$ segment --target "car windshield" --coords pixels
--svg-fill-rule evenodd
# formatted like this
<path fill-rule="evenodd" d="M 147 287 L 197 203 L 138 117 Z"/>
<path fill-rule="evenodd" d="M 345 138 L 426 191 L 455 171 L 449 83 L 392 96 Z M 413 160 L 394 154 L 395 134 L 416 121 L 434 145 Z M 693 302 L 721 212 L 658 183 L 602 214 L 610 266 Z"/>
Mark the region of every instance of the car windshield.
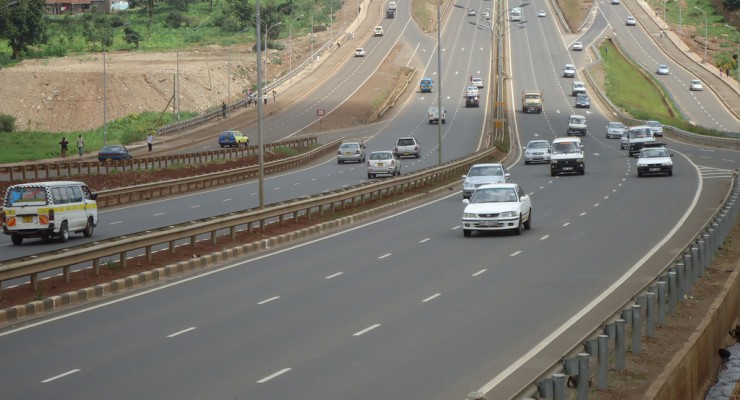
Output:
<path fill-rule="evenodd" d="M 468 176 L 503 176 L 503 172 L 501 167 L 497 166 L 481 166 L 477 167 L 472 167 L 469 173 Z"/>
<path fill-rule="evenodd" d="M 640 158 L 648 158 L 665 157 L 669 157 L 669 155 L 666 149 L 663 149 L 659 148 L 657 149 L 653 149 L 643 150 L 640 154 Z"/>
<path fill-rule="evenodd" d="M 624 125 L 620 122 L 610 122 L 609 124 L 609 128 L 615 128 L 619 129 L 624 128 Z"/>
<path fill-rule="evenodd" d="M 553 154 L 574 153 L 580 153 L 580 147 L 577 142 L 561 142 L 553 144 L 552 150 Z"/>
<path fill-rule="evenodd" d="M 406 138 L 408 139 L 399 139 L 397 143 L 398 146 L 411 146 L 415 144 L 415 143 L 414 139 L 410 138 Z"/>
<path fill-rule="evenodd" d="M 373 160 L 388 160 L 393 158 L 392 154 L 389 152 L 382 152 L 380 153 L 375 153 L 371 154 L 370 159 Z"/>
<path fill-rule="evenodd" d="M 651 127 L 659 127 L 662 125 L 659 122 L 655 121 L 649 121 L 645 124 Z"/>
<path fill-rule="evenodd" d="M 346 144 L 342 144 L 340 147 L 341 150 L 355 150 L 359 148 L 359 145 L 355 143 L 350 143 Z"/>
<path fill-rule="evenodd" d="M 585 118 L 575 118 L 575 117 L 570 119 L 570 122 L 574 124 L 581 124 L 585 123 Z"/>
<path fill-rule="evenodd" d="M 633 138 L 645 138 L 649 137 L 649 135 L 646 130 L 641 130 L 635 130 L 630 132 L 630 136 Z"/>
<path fill-rule="evenodd" d="M 470 201 L 472 203 L 480 203 L 503 202 L 517 202 L 518 200 L 516 192 L 513 188 L 493 188 L 491 189 L 480 189 L 475 192 Z"/>
<path fill-rule="evenodd" d="M 550 145 L 546 142 L 530 142 L 527 147 L 530 149 L 535 149 L 548 148 L 549 146 Z"/>
<path fill-rule="evenodd" d="M 121 146 L 117 146 L 107 145 L 109 146 L 104 146 L 101 150 L 101 152 L 123 152 L 123 147 Z"/>

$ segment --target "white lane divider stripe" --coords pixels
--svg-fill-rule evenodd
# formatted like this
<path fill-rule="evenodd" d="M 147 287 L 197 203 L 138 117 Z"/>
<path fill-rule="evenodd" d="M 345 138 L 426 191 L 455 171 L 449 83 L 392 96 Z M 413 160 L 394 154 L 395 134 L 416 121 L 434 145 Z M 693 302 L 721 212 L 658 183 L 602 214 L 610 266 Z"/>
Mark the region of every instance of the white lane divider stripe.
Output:
<path fill-rule="evenodd" d="M 422 239 L 419 243 L 424 243 L 430 240 L 430 238 L 424 238 L 426 239 Z"/>
<path fill-rule="evenodd" d="M 69 371 L 68 371 L 53 377 L 41 381 L 41 383 L 47 383 L 75 373 L 80 371 L 80 369 L 74 369 Z"/>
<path fill-rule="evenodd" d="M 189 327 L 189 328 L 176 332 L 166 336 L 168 338 L 172 338 L 177 336 L 188 332 L 197 329 L 194 327 Z"/>
<path fill-rule="evenodd" d="M 488 270 L 486 269 L 483 269 L 471 275 L 474 277 L 478 276 L 486 272 Z"/>
<path fill-rule="evenodd" d="M 548 235 L 544 235 L 544 236 L 540 238 L 540 240 L 544 240 L 548 238 L 550 236 Z"/>
<path fill-rule="evenodd" d="M 428 302 L 432 300 L 441 295 L 440 293 L 437 293 L 421 301 L 424 302 Z"/>
<path fill-rule="evenodd" d="M 264 383 L 281 375 L 291 370 L 293 368 L 285 368 L 272 374 L 262 379 L 257 381 L 257 383 Z"/>
<path fill-rule="evenodd" d="M 521 251 L 517 251 L 513 253 L 510 255 L 512 257 L 517 255 L 523 252 Z"/>
<path fill-rule="evenodd" d="M 383 259 L 390 256 L 393 253 L 388 253 L 383 255 L 379 257 L 377 258 L 379 259 Z"/>
<path fill-rule="evenodd" d="M 380 324 L 375 324 L 371 326 L 355 333 L 354 332 L 353 336 L 360 336 L 382 325 Z"/>
<path fill-rule="evenodd" d="M 338 272 L 336 273 L 328 276 L 324 279 L 331 279 L 338 276 L 343 274 L 343 272 Z"/>
<path fill-rule="evenodd" d="M 276 300 L 280 298 L 280 296 L 274 296 L 274 297 L 267 299 L 257 303 L 258 305 L 262 305 L 272 301 Z"/>

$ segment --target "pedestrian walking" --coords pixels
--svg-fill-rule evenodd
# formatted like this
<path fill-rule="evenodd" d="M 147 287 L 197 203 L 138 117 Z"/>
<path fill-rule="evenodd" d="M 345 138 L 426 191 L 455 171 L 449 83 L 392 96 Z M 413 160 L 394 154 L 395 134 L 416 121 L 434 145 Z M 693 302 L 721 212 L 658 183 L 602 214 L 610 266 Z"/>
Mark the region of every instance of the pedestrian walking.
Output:
<path fill-rule="evenodd" d="M 59 141 L 61 153 L 61 157 L 64 158 L 66 157 L 66 153 L 68 149 L 68 145 L 69 143 L 64 136 L 60 142 Z"/>
<path fill-rule="evenodd" d="M 226 101 L 222 102 L 222 113 L 224 118 L 226 118 L 227 114 L 227 107 L 225 102 Z"/>
<path fill-rule="evenodd" d="M 147 137 L 147 141 L 148 151 L 151 152 L 153 148 L 153 136 L 150 132 Z"/>
<path fill-rule="evenodd" d="M 85 143 L 83 137 L 80 135 L 79 134 L 77 141 L 77 146 L 80 158 L 81 157 L 82 157 L 84 149 Z"/>
<path fill-rule="evenodd" d="M 264 93 L 263 96 L 264 105 L 267 105 L 268 100 L 268 96 L 267 93 Z"/>
<path fill-rule="evenodd" d="M 273 102 L 276 102 L 276 94 L 277 94 L 276 90 L 273 90 L 272 93 L 273 98 Z"/>

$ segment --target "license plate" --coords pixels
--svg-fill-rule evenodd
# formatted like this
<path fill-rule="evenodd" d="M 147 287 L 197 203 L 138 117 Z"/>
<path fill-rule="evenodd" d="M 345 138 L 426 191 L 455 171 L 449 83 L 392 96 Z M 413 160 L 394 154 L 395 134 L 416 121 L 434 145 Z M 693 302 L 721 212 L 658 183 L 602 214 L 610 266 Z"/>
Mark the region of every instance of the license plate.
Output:
<path fill-rule="evenodd" d="M 563 167 L 562 170 L 565 171 L 569 171 L 573 170 L 573 167 Z"/>
<path fill-rule="evenodd" d="M 404 152 L 404 156 L 407 156 L 411 154 L 407 152 Z"/>
<path fill-rule="evenodd" d="M 354 154 L 351 152 L 345 152 L 346 157 L 347 156 L 350 156 Z"/>
<path fill-rule="evenodd" d="M 481 226 L 489 226 L 489 227 L 498 225 L 498 221 L 494 220 L 487 220 L 485 221 L 480 221 L 479 224 Z"/>
<path fill-rule="evenodd" d="M 649 171 L 654 172 L 660 171 L 660 168 L 656 167 L 652 167 L 654 168 L 649 168 Z"/>
<path fill-rule="evenodd" d="M 383 167 L 384 165 L 384 163 L 380 162 L 376 165 L 379 167 Z"/>
<path fill-rule="evenodd" d="M 22 216 L 22 222 L 28 224 L 33 223 L 33 217 L 31 216 Z"/>

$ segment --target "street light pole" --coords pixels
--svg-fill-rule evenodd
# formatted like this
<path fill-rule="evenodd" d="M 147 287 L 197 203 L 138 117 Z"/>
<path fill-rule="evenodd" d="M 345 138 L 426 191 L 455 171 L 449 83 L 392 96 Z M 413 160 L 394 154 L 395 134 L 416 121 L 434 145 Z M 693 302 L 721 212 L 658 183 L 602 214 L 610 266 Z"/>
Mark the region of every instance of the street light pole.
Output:
<path fill-rule="evenodd" d="M 293 73 L 292 66 L 292 57 L 293 59 L 292 50 L 292 24 L 296 21 L 304 16 L 304 14 L 301 14 L 301 15 L 292 19 L 289 25 L 289 74 L 290 74 L 289 78 L 292 83 L 292 77 Z"/>
<path fill-rule="evenodd" d="M 104 102 L 103 111 L 103 133 L 104 145 L 107 145 L 107 68 L 106 55 L 105 44 L 102 44 L 103 49 L 103 64 L 104 68 L 103 73 L 104 73 L 103 80 L 103 98 Z M 17 1 L 12 1 L 6 5 L 5 9 L 6 8 L 17 3 Z M 131 23 L 125 23 L 121 27 L 127 26 Z"/>
<path fill-rule="evenodd" d="M 704 63 L 708 62 L 707 61 L 707 57 L 708 29 L 708 16 L 705 10 L 701 9 L 697 7 L 693 7 L 696 9 L 700 11 L 704 14 L 705 18 L 705 35 L 704 56 Z"/>
<path fill-rule="evenodd" d="M 265 48 L 264 46 L 265 58 L 264 62 L 265 64 L 265 85 L 266 87 L 269 82 L 269 76 L 267 72 L 268 57 L 267 52 L 267 48 L 269 40 L 269 30 L 277 26 L 282 24 L 282 22 L 277 22 L 271 26 L 266 29 L 265 38 Z"/>
<path fill-rule="evenodd" d="M 437 104 L 438 118 L 437 122 L 438 126 L 438 165 L 441 165 L 443 161 L 442 154 L 442 124 L 443 118 L 446 118 L 442 104 L 442 79 L 441 81 L 442 73 L 441 48 L 441 4 L 442 0 L 437 0 L 437 65 L 438 69 L 437 74 L 438 83 L 437 88 Z"/>
<path fill-rule="evenodd" d="M 258 123 L 258 185 L 259 207 L 260 209 L 264 208 L 264 192 L 263 188 L 264 184 L 264 169 L 263 134 L 263 107 L 262 96 L 263 90 L 262 83 L 261 50 L 261 31 L 260 8 L 260 0 L 255 0 L 255 7 L 256 30 L 257 69 L 258 90 L 257 95 Z"/>
<path fill-rule="evenodd" d="M 732 26 L 725 24 L 724 26 L 733 30 L 736 34 L 737 38 L 736 42 L 735 63 L 736 75 L 736 79 L 738 83 L 738 87 L 740 90 L 740 33 L 737 29 Z"/>

